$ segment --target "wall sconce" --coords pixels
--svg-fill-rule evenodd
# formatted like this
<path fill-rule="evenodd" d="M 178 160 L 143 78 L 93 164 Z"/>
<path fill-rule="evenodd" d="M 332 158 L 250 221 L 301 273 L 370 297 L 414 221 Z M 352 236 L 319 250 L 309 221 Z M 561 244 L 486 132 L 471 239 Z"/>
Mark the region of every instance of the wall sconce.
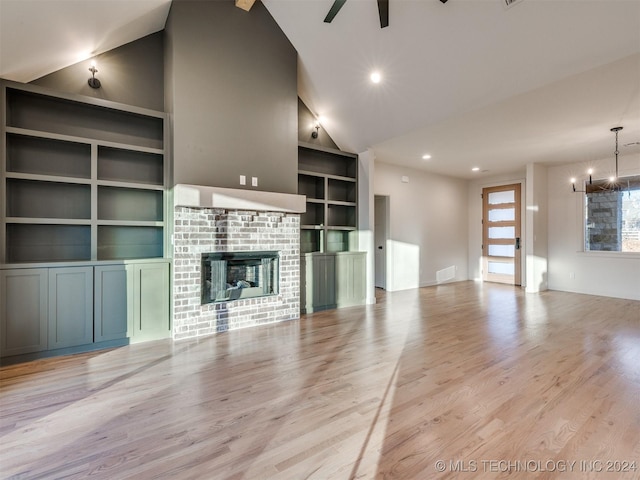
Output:
<path fill-rule="evenodd" d="M 96 89 L 101 87 L 101 83 L 99 79 L 95 78 L 95 73 L 99 72 L 98 71 L 96 67 L 95 61 L 91 62 L 91 66 L 88 70 L 92 73 L 92 77 L 88 79 L 88 85 L 92 88 Z"/>
<path fill-rule="evenodd" d="M 319 120 L 316 120 L 316 121 L 313 127 L 316 130 L 311 133 L 312 138 L 317 139 L 319 134 L 319 129 L 321 125 L 320 124 Z"/>

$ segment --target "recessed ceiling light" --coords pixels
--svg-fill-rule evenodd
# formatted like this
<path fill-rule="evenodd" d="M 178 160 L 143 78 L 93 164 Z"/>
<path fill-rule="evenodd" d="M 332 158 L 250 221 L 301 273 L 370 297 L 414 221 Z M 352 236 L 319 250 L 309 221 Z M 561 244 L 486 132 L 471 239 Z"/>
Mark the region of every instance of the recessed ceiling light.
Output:
<path fill-rule="evenodd" d="M 472 171 L 476 172 L 480 170 L 480 167 L 474 167 L 473 166 Z"/>
<path fill-rule="evenodd" d="M 382 78 L 380 73 L 376 71 L 375 71 L 371 73 L 370 78 L 371 82 L 376 84 L 381 82 L 381 80 Z"/>
<path fill-rule="evenodd" d="M 424 154 L 422 157 L 423 160 L 427 160 L 431 159 L 431 155 L 428 154 Z"/>

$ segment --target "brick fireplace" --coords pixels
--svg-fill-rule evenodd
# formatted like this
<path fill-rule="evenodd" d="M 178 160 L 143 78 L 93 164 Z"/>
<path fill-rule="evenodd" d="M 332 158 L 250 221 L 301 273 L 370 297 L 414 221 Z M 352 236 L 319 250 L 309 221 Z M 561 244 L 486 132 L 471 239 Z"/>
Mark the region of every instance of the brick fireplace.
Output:
<path fill-rule="evenodd" d="M 305 196 L 264 192 L 186 185 L 177 185 L 174 189 L 174 225 L 173 248 L 174 255 L 173 284 L 173 339 L 180 339 L 197 337 L 235 329 L 299 318 L 300 232 L 300 214 L 304 209 Z M 202 303 L 202 255 L 217 252 L 247 252 L 267 251 L 278 252 L 279 287 L 276 294 L 251 298 L 240 298 L 212 303 Z"/>

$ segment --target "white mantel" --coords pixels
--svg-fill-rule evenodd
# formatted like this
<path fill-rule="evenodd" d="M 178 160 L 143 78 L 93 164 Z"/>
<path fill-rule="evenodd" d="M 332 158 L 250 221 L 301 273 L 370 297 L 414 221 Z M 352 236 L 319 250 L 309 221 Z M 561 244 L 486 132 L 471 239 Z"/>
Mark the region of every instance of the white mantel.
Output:
<path fill-rule="evenodd" d="M 229 210 L 242 210 L 265 211 L 293 213 L 304 213 L 306 209 L 306 199 L 305 195 L 290 194 L 251 190 L 238 189 L 182 184 L 176 184 L 173 191 L 174 208 L 179 206 L 201 208 L 213 208 Z"/>

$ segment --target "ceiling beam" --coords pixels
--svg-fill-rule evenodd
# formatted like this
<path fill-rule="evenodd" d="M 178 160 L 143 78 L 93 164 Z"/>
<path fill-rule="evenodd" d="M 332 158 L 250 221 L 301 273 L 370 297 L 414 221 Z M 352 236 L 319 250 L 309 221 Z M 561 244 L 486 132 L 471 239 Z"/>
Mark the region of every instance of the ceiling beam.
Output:
<path fill-rule="evenodd" d="M 252 7 L 256 0 L 235 0 L 235 6 L 242 9 L 246 11 L 249 11 Z"/>

